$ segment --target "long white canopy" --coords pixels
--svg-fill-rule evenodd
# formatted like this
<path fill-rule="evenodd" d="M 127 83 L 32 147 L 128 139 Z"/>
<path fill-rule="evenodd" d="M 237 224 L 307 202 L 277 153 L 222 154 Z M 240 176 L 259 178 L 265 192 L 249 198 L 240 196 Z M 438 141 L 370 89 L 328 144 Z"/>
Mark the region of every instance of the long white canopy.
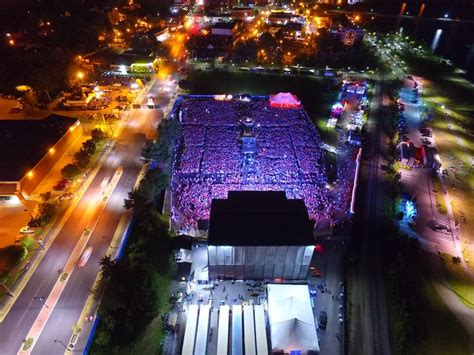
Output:
<path fill-rule="evenodd" d="M 284 350 L 286 354 L 293 350 L 299 350 L 305 353 L 310 350 L 319 351 L 318 338 L 311 305 L 308 287 L 307 285 L 275 284 L 268 284 L 268 303 L 269 319 L 271 331 L 272 350 Z"/>

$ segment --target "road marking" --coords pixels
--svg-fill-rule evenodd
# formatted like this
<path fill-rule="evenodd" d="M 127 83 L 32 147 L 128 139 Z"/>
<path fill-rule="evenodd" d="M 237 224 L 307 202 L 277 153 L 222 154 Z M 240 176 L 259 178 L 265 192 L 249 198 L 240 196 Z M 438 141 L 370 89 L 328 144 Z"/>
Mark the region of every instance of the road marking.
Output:
<path fill-rule="evenodd" d="M 35 271 L 59 233 L 75 209 L 95 177 L 113 147 L 113 144 L 105 149 L 103 155 L 99 160 L 96 166 L 89 175 L 85 183 L 81 188 L 77 197 L 66 211 L 57 223 L 57 219 L 48 229 L 45 235 L 47 235 L 53 230 L 54 230 L 45 244 L 45 250 L 40 252 L 39 256 L 34 260 L 31 266 L 17 284 L 11 288 L 16 296 L 17 297 L 9 298 L 0 311 L 0 324 L 5 318 L 11 309 Z"/>
<path fill-rule="evenodd" d="M 131 223 L 133 215 L 133 211 L 127 209 L 122 215 L 108 249 L 106 255 L 112 256 L 113 251 L 115 250 L 117 254 L 120 249 L 124 237 Z M 88 313 L 89 315 L 94 304 L 95 295 L 91 293 L 88 297 L 83 308 L 78 320 L 75 324 L 81 330 Z M 148 169 L 148 165 L 143 165 L 135 181 L 134 188 L 137 188 Z M 81 331 L 72 333 L 68 346 L 76 344 L 72 342 L 73 338 L 77 344 Z M 100 270 L 94 281 L 92 289 L 93 291 L 95 289 L 101 277 L 101 273 Z M 65 355 L 70 355 L 70 350 L 65 350 Z M 93 313 L 94 313 L 93 317 L 95 318 L 96 308 Z M 97 301 L 97 307 L 101 301 Z"/>
<path fill-rule="evenodd" d="M 25 355 L 30 354 L 43 330 L 58 301 L 86 246 L 108 202 L 110 197 L 118 183 L 123 173 L 123 168 L 120 166 L 116 171 L 110 183 L 105 190 L 99 204 L 95 209 L 93 214 L 93 218 L 85 229 L 69 258 L 61 274 L 52 289 L 40 312 L 36 318 L 25 339 L 32 339 L 32 343 L 27 350 L 23 350 L 23 343 L 17 354 Z"/>

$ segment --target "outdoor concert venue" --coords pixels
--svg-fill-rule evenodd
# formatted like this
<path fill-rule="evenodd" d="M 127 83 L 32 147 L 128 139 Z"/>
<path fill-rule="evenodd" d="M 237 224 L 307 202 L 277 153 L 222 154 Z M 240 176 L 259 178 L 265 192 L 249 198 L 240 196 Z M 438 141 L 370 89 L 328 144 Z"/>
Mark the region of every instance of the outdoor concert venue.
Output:
<path fill-rule="evenodd" d="M 345 215 L 349 210 L 351 190 L 346 186 L 342 194 L 338 191 L 336 199 L 333 189 L 327 184 L 322 143 L 318 132 L 295 96 L 289 93 L 281 93 L 268 97 L 259 97 L 244 95 L 233 97 L 229 95 L 183 96 L 177 99 L 171 116 L 180 121 L 182 126 L 182 135 L 175 148 L 175 159 L 173 165 L 172 190 L 172 221 L 174 229 L 178 232 L 194 235 L 200 230 L 208 230 L 211 203 L 213 199 L 226 199 L 229 191 L 284 191 L 288 199 L 303 199 L 311 219 L 318 223 L 332 217 L 339 208 Z"/>

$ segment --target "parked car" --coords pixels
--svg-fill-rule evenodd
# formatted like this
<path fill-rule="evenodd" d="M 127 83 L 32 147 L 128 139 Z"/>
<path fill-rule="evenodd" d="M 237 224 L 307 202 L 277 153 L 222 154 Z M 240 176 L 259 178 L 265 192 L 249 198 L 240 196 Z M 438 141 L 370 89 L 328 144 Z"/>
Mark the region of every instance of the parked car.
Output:
<path fill-rule="evenodd" d="M 316 267 L 310 267 L 310 272 L 311 276 L 316 277 L 321 277 L 321 273 L 319 269 Z"/>
<path fill-rule="evenodd" d="M 28 226 L 25 226 L 21 228 L 20 231 L 21 234 L 34 234 L 34 229 Z"/>
<path fill-rule="evenodd" d="M 318 326 L 319 324 L 319 329 L 324 330 L 326 330 L 327 324 L 327 313 L 325 311 L 321 311 L 319 315 L 319 319 Z"/>

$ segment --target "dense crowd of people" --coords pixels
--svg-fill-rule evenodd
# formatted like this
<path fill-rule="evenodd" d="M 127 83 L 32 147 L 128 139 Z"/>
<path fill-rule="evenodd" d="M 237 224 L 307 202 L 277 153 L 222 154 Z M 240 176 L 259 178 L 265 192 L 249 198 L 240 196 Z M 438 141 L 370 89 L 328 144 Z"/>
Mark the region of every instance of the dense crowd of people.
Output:
<path fill-rule="evenodd" d="M 331 217 L 332 209 L 342 206 L 347 210 L 346 191 L 336 199 L 332 198 L 332 190 L 328 187 L 324 166 L 320 136 L 303 109 L 270 108 L 268 99 L 254 98 L 249 101 L 241 101 L 237 99 L 226 101 L 215 100 L 210 97 L 190 97 L 181 102 L 174 117 L 179 117 L 182 127 L 182 137 L 176 148 L 172 182 L 173 194 L 173 221 L 180 231 L 189 233 L 196 228 L 198 220 L 209 220 L 211 199 L 226 199 L 228 191 L 285 191 L 289 199 L 304 199 L 310 217 L 316 221 Z M 243 120 L 248 117 L 254 121 L 253 133 L 255 137 L 257 149 L 255 154 L 243 152 L 241 138 L 243 130 Z M 340 182 L 347 175 L 342 171 Z"/>

